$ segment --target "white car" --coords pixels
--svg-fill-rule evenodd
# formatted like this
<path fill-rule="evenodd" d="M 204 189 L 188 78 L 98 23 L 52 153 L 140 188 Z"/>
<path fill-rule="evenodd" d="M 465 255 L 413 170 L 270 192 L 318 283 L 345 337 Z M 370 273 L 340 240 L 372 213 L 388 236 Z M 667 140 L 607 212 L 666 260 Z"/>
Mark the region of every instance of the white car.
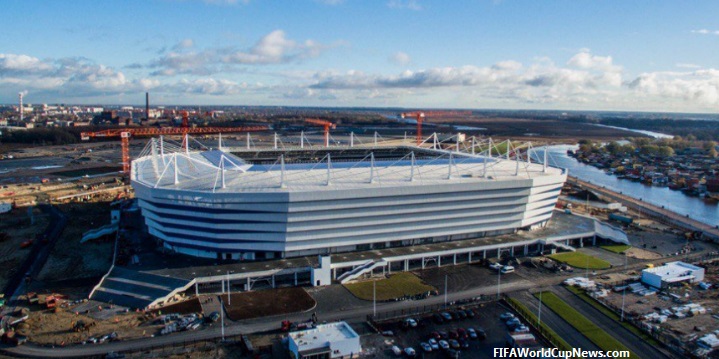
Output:
<path fill-rule="evenodd" d="M 440 347 L 444 350 L 448 350 L 450 347 L 449 342 L 445 340 L 441 340 L 438 342 Z"/>
<path fill-rule="evenodd" d="M 490 268 L 494 270 L 498 270 L 498 271 L 502 269 L 503 265 L 499 263 L 493 263 L 489 265 L 489 269 Z"/>
<path fill-rule="evenodd" d="M 406 327 L 410 327 L 414 328 L 417 327 L 418 324 L 416 320 L 412 318 L 407 318 L 405 321 L 405 325 Z"/>
<path fill-rule="evenodd" d="M 506 321 L 515 317 L 513 313 L 509 312 L 508 312 L 501 314 L 500 317 L 501 320 Z"/>
<path fill-rule="evenodd" d="M 504 266 L 503 268 L 502 266 L 501 272 L 502 274 L 513 273 L 515 270 L 516 269 L 512 266 Z"/>
<path fill-rule="evenodd" d="M 409 357 L 413 357 L 416 356 L 416 352 L 412 347 L 408 347 L 404 349 L 405 354 Z"/>
<path fill-rule="evenodd" d="M 439 349 L 439 345 L 436 339 L 434 338 L 430 338 L 428 341 L 428 343 L 434 351 Z"/>
<path fill-rule="evenodd" d="M 398 356 L 402 355 L 402 350 L 397 346 L 395 345 L 391 347 L 391 349 L 394 355 Z"/>

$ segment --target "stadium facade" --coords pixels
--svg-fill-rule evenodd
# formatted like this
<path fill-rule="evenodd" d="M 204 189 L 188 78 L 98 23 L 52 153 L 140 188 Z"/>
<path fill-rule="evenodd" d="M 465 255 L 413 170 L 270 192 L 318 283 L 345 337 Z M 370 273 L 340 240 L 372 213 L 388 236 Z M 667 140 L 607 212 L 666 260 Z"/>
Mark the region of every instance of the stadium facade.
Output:
<path fill-rule="evenodd" d="M 159 240 L 169 250 L 197 257 L 242 260 L 281 258 L 393 247 L 486 237 L 544 226 L 550 219 L 561 189 L 566 179 L 566 171 L 530 161 L 518 151 L 513 159 L 409 146 L 362 148 L 328 148 L 251 151 L 210 150 L 202 151 L 171 150 L 159 140 L 153 139 L 141 156 L 132 162 L 132 184 L 150 234 Z"/>

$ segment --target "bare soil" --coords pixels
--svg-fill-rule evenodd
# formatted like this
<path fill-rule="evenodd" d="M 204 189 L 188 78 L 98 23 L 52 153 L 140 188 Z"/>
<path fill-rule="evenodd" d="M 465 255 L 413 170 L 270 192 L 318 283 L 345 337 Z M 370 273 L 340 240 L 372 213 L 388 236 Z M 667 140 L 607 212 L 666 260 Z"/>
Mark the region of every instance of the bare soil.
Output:
<path fill-rule="evenodd" d="M 72 203 L 60 205 L 60 209 L 68 216 L 68 224 L 52 251 L 47 262 L 38 276 L 41 281 L 56 281 L 71 278 L 81 278 L 101 276 L 107 272 L 111 264 L 114 243 L 112 238 L 102 238 L 82 244 L 80 242 L 84 232 L 110 223 L 110 207 L 108 202 L 98 202 L 96 203 Z"/>
<path fill-rule="evenodd" d="M 651 251 L 639 248 L 633 247 L 625 251 L 628 257 L 639 259 L 648 260 L 659 259 L 663 257 L 661 254 Z"/>
<path fill-rule="evenodd" d="M 3 274 L 0 277 L 0 291 L 7 284 L 7 280 L 13 276 L 15 271 L 25 259 L 30 251 L 30 248 L 20 248 L 21 243 L 30 240 L 34 240 L 37 234 L 44 232 L 48 224 L 48 218 L 38 209 L 33 209 L 34 220 L 34 224 L 31 223 L 27 208 L 18 208 L 4 214 L 0 214 L 0 270 Z"/>
<path fill-rule="evenodd" d="M 165 314 L 174 313 L 183 314 L 202 313 L 203 309 L 198 298 L 195 297 L 191 299 L 165 306 L 151 311 L 151 313 L 161 313 Z"/>
<path fill-rule="evenodd" d="M 231 305 L 227 305 L 227 295 L 221 296 L 225 306 L 228 317 L 233 320 L 241 320 L 262 317 L 294 313 L 308 310 L 312 308 L 316 305 L 315 301 L 303 288 L 291 287 L 240 293 L 232 293 Z"/>

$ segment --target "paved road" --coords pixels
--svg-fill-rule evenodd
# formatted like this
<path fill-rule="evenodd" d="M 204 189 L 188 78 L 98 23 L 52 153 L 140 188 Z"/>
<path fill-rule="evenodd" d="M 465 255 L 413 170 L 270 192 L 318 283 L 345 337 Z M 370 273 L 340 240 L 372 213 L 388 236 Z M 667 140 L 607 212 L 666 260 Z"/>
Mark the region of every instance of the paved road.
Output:
<path fill-rule="evenodd" d="M 586 337 L 580 333 L 572 326 L 547 307 L 543 305 L 542 310 L 541 321 L 547 325 L 559 335 L 563 339 L 574 348 L 580 348 L 583 350 L 602 350 Z M 539 311 L 539 301 L 532 294 L 527 291 L 517 293 L 513 293 L 511 297 L 518 299 L 532 311 L 536 316 Z"/>
<path fill-rule="evenodd" d="M 679 358 L 668 351 L 658 348 L 643 340 L 617 322 L 586 302 L 564 288 L 555 286 L 551 290 L 581 314 L 588 318 L 600 328 L 608 333 L 627 347 L 633 352 L 645 359 L 675 358 Z"/>
<path fill-rule="evenodd" d="M 664 217 L 662 218 L 654 218 L 659 220 L 663 218 L 663 221 L 670 220 L 674 222 L 679 223 L 689 229 L 702 231 L 706 235 L 715 239 L 719 239 L 719 228 L 711 226 L 702 222 L 697 221 L 693 219 L 640 200 L 624 195 L 570 176 L 570 181 L 581 186 L 592 190 L 632 208 L 640 207 L 645 211 L 653 212 L 656 215 L 653 217 Z"/>

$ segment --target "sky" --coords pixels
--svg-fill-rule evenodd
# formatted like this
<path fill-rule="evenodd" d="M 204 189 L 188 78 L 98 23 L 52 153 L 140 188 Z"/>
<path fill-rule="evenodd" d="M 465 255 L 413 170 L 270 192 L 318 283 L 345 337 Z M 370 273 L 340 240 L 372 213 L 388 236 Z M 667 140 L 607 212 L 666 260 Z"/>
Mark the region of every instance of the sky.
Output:
<path fill-rule="evenodd" d="M 592 1 L 548 0 L 284 0 L 75 0 L 71 1 L 3 0 L 0 30 L 0 103 L 17 103 L 18 93 L 23 92 L 26 103 L 107 104 L 144 104 L 144 92 L 150 92 L 152 105 L 256 105 L 291 106 L 513 109 L 606 110 L 716 113 L 719 108 L 719 1 L 619 0 Z"/>

